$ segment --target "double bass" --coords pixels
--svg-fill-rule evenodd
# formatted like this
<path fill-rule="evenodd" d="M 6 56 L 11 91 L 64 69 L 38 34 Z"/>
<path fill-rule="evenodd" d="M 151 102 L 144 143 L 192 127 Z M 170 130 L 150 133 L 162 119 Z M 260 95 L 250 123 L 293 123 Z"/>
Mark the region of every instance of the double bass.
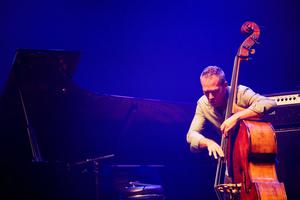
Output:
<path fill-rule="evenodd" d="M 276 173 L 275 163 L 277 150 L 276 135 L 271 123 L 257 120 L 241 120 L 236 128 L 226 137 L 222 134 L 221 143 L 221 147 L 225 153 L 225 158 L 219 158 L 216 173 L 214 187 L 219 200 L 223 199 L 232 200 L 236 199 L 247 200 L 287 200 L 284 184 L 279 182 Z M 227 104 L 225 119 L 228 119 L 233 113 L 233 108 L 236 102 L 239 69 L 241 61 L 245 61 L 249 60 L 249 54 L 254 54 L 252 47 L 258 40 L 260 33 L 259 27 L 255 22 L 246 21 L 241 28 L 241 32 L 249 35 L 240 46 L 235 57 L 231 83 L 231 87 Z M 231 182 L 221 182 L 222 176 L 230 176 Z"/>

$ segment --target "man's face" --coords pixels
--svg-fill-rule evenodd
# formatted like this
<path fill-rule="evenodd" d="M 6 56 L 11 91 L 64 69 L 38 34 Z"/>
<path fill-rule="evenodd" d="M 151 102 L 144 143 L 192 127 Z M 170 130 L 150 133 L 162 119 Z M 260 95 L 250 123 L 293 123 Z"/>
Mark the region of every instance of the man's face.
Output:
<path fill-rule="evenodd" d="M 200 78 L 201 83 L 203 92 L 206 97 L 211 105 L 216 108 L 221 107 L 226 105 L 226 101 L 225 96 L 226 94 L 227 82 L 223 83 L 224 84 L 220 83 L 219 77 L 215 75 L 211 75 L 213 76 L 205 76 Z"/>

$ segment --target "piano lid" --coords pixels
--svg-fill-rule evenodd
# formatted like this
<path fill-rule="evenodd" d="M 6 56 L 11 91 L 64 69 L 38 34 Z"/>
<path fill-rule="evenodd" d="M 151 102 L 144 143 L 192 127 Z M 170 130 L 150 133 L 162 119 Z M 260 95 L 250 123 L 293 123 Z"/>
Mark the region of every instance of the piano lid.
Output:
<path fill-rule="evenodd" d="M 78 86 L 72 79 L 74 73 L 80 57 L 80 53 L 75 51 L 51 50 L 36 50 L 18 49 L 16 55 L 6 90 L 1 99 L 4 127 L 8 136 L 15 135 L 13 141 L 17 145 L 21 137 L 29 155 L 30 151 L 24 116 L 24 111 L 20 102 L 20 97 L 16 88 L 20 89 L 30 124 L 35 131 L 38 145 L 45 160 L 76 161 L 115 153 L 116 159 L 131 160 L 135 163 L 161 161 L 173 154 L 182 152 L 179 146 L 188 150 L 185 140 L 185 135 L 194 112 L 194 105 L 184 103 L 110 95 L 99 95 Z M 21 151 L 19 147 L 12 150 L 11 146 L 3 145 L 17 154 Z M 171 137 L 174 144 L 168 146 L 164 144 L 169 143 Z"/>

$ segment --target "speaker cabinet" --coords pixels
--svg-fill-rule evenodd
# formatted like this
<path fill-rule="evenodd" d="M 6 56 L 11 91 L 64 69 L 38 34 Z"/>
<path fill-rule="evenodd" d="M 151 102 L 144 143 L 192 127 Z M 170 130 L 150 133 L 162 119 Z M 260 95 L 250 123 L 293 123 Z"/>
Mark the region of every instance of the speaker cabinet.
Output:
<path fill-rule="evenodd" d="M 278 172 L 277 174 L 280 181 L 284 183 L 288 199 L 300 199 L 300 189 L 299 185 L 300 175 L 300 128 L 292 128 L 294 129 L 278 130 L 275 129 L 277 137 L 277 142 L 278 152 L 277 157 L 278 163 L 277 168 Z"/>

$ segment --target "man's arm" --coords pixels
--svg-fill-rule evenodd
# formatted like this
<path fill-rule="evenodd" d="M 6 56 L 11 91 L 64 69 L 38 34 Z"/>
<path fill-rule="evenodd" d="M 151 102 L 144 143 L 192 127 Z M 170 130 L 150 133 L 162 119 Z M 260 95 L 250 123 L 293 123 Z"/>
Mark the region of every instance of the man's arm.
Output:
<path fill-rule="evenodd" d="M 209 153 L 209 156 L 214 155 L 215 159 L 217 159 L 219 155 L 220 157 L 224 157 L 224 154 L 221 148 L 215 141 L 205 137 L 205 136 L 201 134 L 205 121 L 206 120 L 200 108 L 198 107 L 197 106 L 196 112 L 193 119 L 188 132 L 187 137 L 187 141 L 190 145 L 190 148 L 192 152 L 199 152 L 200 149 L 207 148 Z"/>
<path fill-rule="evenodd" d="M 254 118 L 259 118 L 269 112 L 276 106 L 276 102 L 273 100 L 258 94 L 249 88 L 244 86 L 239 86 L 239 89 L 237 97 L 238 97 L 238 105 L 235 104 L 233 108 L 234 113 L 231 117 L 224 121 L 220 127 L 221 132 L 226 135 L 228 135 L 229 131 L 236 125 L 239 120 Z"/>
<path fill-rule="evenodd" d="M 201 147 L 200 142 L 201 139 L 206 138 L 200 133 L 203 128 L 205 121 L 205 120 L 204 116 L 200 113 L 196 111 L 196 112 L 191 123 L 189 130 L 186 137 L 187 141 L 190 145 L 190 150 L 193 152 L 198 152 L 200 147 Z"/>
<path fill-rule="evenodd" d="M 260 116 L 260 114 L 248 108 L 246 109 L 244 109 L 235 113 L 221 124 L 220 128 L 221 132 L 227 136 L 229 132 L 237 123 L 240 120 L 252 118 L 259 118 Z"/>

